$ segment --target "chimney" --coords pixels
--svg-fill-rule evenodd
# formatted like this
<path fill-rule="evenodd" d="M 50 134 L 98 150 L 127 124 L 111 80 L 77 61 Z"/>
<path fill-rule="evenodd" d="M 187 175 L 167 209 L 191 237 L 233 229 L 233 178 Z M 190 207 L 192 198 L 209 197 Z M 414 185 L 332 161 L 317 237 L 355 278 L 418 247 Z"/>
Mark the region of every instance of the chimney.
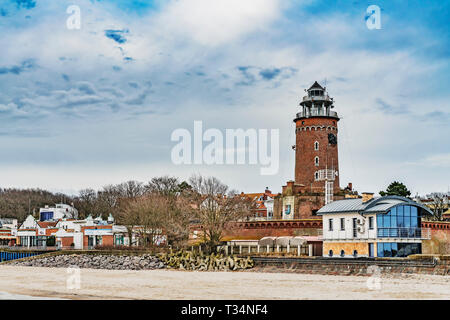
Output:
<path fill-rule="evenodd" d="M 362 203 L 366 203 L 367 202 L 373 198 L 374 193 L 364 192 L 362 194 Z"/>

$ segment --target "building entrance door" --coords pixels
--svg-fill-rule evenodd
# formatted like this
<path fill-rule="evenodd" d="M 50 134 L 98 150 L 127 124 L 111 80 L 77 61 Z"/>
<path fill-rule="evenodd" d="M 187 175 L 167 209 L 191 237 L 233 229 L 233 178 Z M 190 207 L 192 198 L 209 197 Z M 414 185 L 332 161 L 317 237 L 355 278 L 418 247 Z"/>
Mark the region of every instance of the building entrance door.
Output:
<path fill-rule="evenodd" d="M 88 245 L 89 249 L 93 249 L 94 245 L 94 236 L 88 236 Z"/>
<path fill-rule="evenodd" d="M 369 257 L 374 257 L 374 244 L 372 243 L 367 244 L 369 245 Z"/>

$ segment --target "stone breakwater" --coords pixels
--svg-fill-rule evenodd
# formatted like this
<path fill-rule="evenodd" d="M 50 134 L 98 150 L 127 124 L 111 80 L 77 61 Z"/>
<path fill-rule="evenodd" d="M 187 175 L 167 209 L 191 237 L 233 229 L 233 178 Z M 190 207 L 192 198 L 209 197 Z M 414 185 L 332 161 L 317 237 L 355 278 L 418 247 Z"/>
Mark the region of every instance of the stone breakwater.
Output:
<path fill-rule="evenodd" d="M 144 254 L 139 256 L 117 255 L 100 255 L 78 254 L 74 254 L 70 255 L 60 255 L 41 257 L 37 257 L 30 259 L 12 261 L 8 265 L 39 267 L 50 267 L 63 268 L 74 267 L 96 269 L 121 270 L 148 270 L 161 269 L 165 268 L 165 264 L 156 257 L 151 255 Z"/>

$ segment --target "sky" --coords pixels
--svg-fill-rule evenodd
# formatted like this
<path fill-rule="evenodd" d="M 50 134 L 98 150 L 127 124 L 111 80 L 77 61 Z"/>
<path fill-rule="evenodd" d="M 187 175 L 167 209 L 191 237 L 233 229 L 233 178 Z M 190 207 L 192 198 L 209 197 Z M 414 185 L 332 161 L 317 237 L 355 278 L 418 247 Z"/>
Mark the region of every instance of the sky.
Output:
<path fill-rule="evenodd" d="M 132 179 L 145 182 L 156 176 L 169 175 L 185 180 L 193 174 L 214 175 L 234 189 L 246 192 L 262 192 L 267 186 L 276 194 L 286 182 L 294 178 L 294 118 L 305 90 L 316 80 L 327 87 L 340 117 L 338 139 L 341 188 L 351 181 L 358 192 L 378 192 L 395 180 L 405 183 L 414 195 L 448 191 L 450 184 L 450 92 L 448 88 L 450 73 L 450 1 L 390 1 L 251 0 L 170 0 L 164 1 L 120 0 L 0 0 L 0 187 L 41 188 L 73 194 L 84 188 L 95 188 Z M 260 165 L 175 165 L 171 159 L 171 151 L 175 144 L 170 138 L 175 129 L 185 128 L 193 133 L 194 121 L 202 121 L 204 129 L 278 129 L 280 134 L 279 147 L 280 169 L 276 175 L 260 175 Z M 366 23 L 369 4 L 381 7 L 381 29 L 369 29 Z M 75 4 L 80 10 L 80 29 L 69 28 L 67 22 L 74 14 L 66 9 Z"/>

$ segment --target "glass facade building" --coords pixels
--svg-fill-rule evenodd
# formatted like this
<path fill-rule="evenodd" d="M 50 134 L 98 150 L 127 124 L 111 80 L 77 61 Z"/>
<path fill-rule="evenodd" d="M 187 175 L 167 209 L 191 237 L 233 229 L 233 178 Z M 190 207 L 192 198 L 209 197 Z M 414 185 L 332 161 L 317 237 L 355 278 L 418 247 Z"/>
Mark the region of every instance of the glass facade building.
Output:
<path fill-rule="evenodd" d="M 385 214 L 377 214 L 377 237 L 380 238 L 421 238 L 421 220 L 420 211 L 417 207 L 409 205 L 401 205 L 393 208 Z"/>
<path fill-rule="evenodd" d="M 367 195 L 362 198 L 352 198 L 334 201 L 326 205 L 316 213 L 323 216 L 323 248 L 324 256 L 330 255 L 348 257 L 406 257 L 410 255 L 422 253 L 424 240 L 432 239 L 431 229 L 426 226 L 422 227 L 423 220 L 433 216 L 433 212 L 425 206 L 409 198 L 393 195 L 373 198 Z M 330 228 L 332 220 L 336 220 L 335 228 Z"/>
<path fill-rule="evenodd" d="M 405 257 L 412 254 L 421 254 L 421 243 L 387 243 L 379 242 L 377 245 L 377 257 Z"/>
<path fill-rule="evenodd" d="M 377 214 L 377 238 L 412 238 L 421 239 L 421 210 L 415 206 L 407 205 L 401 205 L 393 208 L 385 214 Z M 379 242 L 377 245 L 377 257 L 405 257 L 411 254 L 416 254 L 421 253 L 421 243 Z"/>

